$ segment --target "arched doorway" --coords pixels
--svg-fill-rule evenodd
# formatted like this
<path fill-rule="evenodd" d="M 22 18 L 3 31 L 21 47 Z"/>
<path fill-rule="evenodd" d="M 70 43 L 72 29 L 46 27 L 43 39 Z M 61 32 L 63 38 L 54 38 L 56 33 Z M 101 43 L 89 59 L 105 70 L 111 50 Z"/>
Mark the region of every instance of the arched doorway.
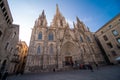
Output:
<path fill-rule="evenodd" d="M 73 43 L 69 41 L 67 42 L 62 46 L 61 51 L 62 60 L 63 66 L 73 66 L 74 62 L 81 56 L 79 55 L 80 51 L 79 48 Z"/>

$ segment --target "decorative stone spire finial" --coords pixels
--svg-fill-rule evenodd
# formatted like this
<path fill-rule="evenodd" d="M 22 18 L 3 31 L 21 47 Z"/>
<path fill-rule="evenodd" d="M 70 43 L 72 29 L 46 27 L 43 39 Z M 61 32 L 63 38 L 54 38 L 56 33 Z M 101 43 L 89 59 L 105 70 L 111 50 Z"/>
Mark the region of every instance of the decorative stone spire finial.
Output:
<path fill-rule="evenodd" d="M 80 22 L 79 18 L 77 17 L 76 16 L 77 22 Z"/>
<path fill-rule="evenodd" d="M 59 8 L 57 3 L 56 5 L 56 15 L 59 15 L 60 13 Z"/>
<path fill-rule="evenodd" d="M 42 12 L 42 16 L 45 16 L 44 9 Z"/>

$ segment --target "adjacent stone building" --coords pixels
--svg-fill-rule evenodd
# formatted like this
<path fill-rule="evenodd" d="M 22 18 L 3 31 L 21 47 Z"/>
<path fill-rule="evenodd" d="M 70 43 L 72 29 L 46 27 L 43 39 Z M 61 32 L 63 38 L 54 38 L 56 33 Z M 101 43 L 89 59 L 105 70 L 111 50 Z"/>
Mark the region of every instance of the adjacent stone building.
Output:
<path fill-rule="evenodd" d="M 32 30 L 32 31 L 29 48 L 27 59 L 27 62 L 25 70 L 33 72 L 45 70 L 52 70 L 55 68 L 60 69 L 69 68 L 73 65 L 80 64 L 89 64 L 87 63 L 96 64 L 94 63 L 100 64 L 104 63 L 104 59 L 102 55 L 102 53 L 99 47 L 96 42 L 94 35 L 95 34 L 89 31 L 89 30 L 82 21 L 81 22 L 77 16 L 76 20 L 77 19 L 76 23 L 73 23 L 74 28 L 72 29 L 70 28 L 68 23 L 66 21 L 64 15 L 63 17 L 59 10 L 58 5 L 56 7 L 56 13 L 50 26 L 47 25 L 46 15 L 45 14 L 43 10 L 42 14 L 39 17 L 35 22 L 35 24 Z"/>
<path fill-rule="evenodd" d="M 99 42 L 101 46 L 105 52 L 104 57 L 105 55 L 105 59 L 107 60 L 107 62 L 114 64 L 118 63 L 117 62 L 116 58 L 117 59 L 119 56 L 120 58 L 120 14 L 118 14 L 118 15 L 108 22 L 97 31 L 96 32 L 95 34 L 97 39 L 98 39 Z"/>
<path fill-rule="evenodd" d="M 11 58 L 11 55 L 15 53 L 12 53 L 15 51 L 17 42 L 19 41 L 19 25 L 13 24 L 12 25 L 13 20 L 8 4 L 7 0 L 0 0 L 0 72 L 2 72 L 6 69 L 10 70 L 9 69 L 9 68 L 11 61 L 10 62 Z"/>
<path fill-rule="evenodd" d="M 28 47 L 25 41 L 19 41 L 17 45 L 18 56 L 17 54 L 18 58 L 17 57 L 18 61 L 18 65 L 17 63 L 14 67 L 14 72 L 21 73 L 25 72 L 24 71 L 25 66 L 26 62 L 27 55 L 28 51 Z"/>

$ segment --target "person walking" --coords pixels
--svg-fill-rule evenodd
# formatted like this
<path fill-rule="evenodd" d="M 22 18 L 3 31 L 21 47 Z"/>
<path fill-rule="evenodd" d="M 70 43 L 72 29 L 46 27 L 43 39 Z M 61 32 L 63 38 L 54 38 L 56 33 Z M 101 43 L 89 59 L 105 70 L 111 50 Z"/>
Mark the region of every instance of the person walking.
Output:
<path fill-rule="evenodd" d="M 91 72 L 94 72 L 93 69 L 92 65 L 90 63 L 89 65 L 89 70 L 90 68 Z"/>
<path fill-rule="evenodd" d="M 97 63 L 95 63 L 95 65 L 98 71 L 99 68 Z"/>

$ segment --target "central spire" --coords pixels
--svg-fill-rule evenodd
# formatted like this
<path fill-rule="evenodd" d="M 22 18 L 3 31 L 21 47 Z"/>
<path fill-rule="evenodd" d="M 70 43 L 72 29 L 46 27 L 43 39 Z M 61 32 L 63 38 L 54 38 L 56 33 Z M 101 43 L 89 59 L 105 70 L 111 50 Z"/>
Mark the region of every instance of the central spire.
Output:
<path fill-rule="evenodd" d="M 56 5 L 56 15 L 59 15 L 60 13 L 59 8 L 57 3 Z"/>

